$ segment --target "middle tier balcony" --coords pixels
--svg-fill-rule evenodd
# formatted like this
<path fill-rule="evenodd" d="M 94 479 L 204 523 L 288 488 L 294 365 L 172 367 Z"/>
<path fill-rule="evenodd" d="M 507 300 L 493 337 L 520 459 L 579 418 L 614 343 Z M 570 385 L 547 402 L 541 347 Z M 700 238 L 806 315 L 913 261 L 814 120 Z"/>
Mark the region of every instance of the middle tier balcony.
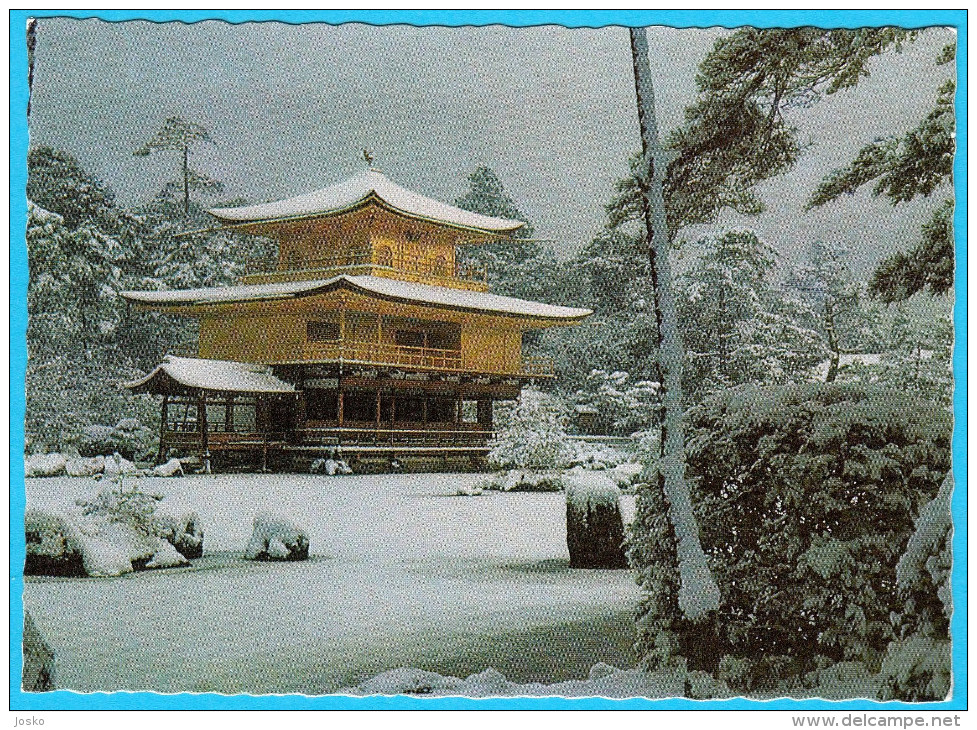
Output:
<path fill-rule="evenodd" d="M 458 373 L 484 373 L 487 369 L 470 361 L 462 350 L 398 345 L 381 342 L 356 341 L 335 339 L 322 341 L 307 342 L 305 348 L 305 360 L 310 363 L 337 363 L 386 367 L 401 367 L 408 370 Z M 519 377 L 546 378 L 555 376 L 554 364 L 550 357 L 518 357 L 515 362 L 488 369 L 488 374 Z"/>

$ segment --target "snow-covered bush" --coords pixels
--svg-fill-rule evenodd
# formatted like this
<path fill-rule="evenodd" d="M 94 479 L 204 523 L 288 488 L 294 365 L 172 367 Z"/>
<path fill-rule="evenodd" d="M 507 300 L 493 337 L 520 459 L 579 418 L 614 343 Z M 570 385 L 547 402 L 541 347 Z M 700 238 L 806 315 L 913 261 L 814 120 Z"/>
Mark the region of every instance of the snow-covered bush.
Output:
<path fill-rule="evenodd" d="M 714 621 L 713 657 L 788 656 L 801 671 L 808 671 L 817 655 L 833 661 L 879 661 L 893 637 L 890 614 L 902 604 L 894 592 L 897 562 L 913 530 L 913 515 L 935 494 L 949 466 L 951 422 L 944 409 L 906 394 L 845 383 L 763 388 L 744 386 L 712 397 L 690 411 L 687 445 L 688 476 L 702 543 L 723 599 Z M 674 535 L 665 513 L 666 504 L 656 483 L 640 487 L 630 553 L 646 595 L 639 619 L 639 648 L 649 666 L 676 652 L 689 655 L 706 642 L 701 626 L 694 635 L 682 623 L 676 604 L 677 584 Z"/>
<path fill-rule="evenodd" d="M 632 488 L 639 479 L 644 469 L 643 464 L 631 462 L 626 462 L 618 465 L 608 470 L 607 474 L 620 490 L 626 491 Z"/>
<path fill-rule="evenodd" d="M 118 453 L 128 460 L 144 460 L 152 455 L 155 450 L 155 432 L 142 425 L 138 419 L 124 417 L 115 426 L 91 425 L 83 429 L 77 447 L 80 454 L 84 456 L 93 456 L 104 454 Z"/>
<path fill-rule="evenodd" d="M 575 467 L 579 466 L 587 469 L 598 470 L 610 469 L 627 460 L 626 456 L 621 451 L 602 443 L 588 442 L 575 439 L 571 441 L 572 447 L 572 453 L 568 466 Z"/>
<path fill-rule="evenodd" d="M 563 402 L 554 396 L 532 388 L 525 388 L 516 403 L 499 414 L 497 430 L 488 458 L 491 465 L 503 469 L 533 469 L 538 470 L 557 469 L 569 465 L 574 455 L 572 443 L 566 433 L 568 410 Z"/>
<path fill-rule="evenodd" d="M 252 536 L 244 552 L 244 558 L 252 560 L 304 560 L 308 558 L 309 544 L 307 533 L 286 518 L 262 513 L 254 518 Z"/>
<path fill-rule="evenodd" d="M 342 475 L 349 475 L 353 473 L 353 470 L 345 460 L 331 458 L 323 459 L 320 458 L 313 461 L 310 468 L 310 473 L 315 474 L 323 473 L 329 476 Z"/>
<path fill-rule="evenodd" d="M 494 474 L 480 485 L 483 490 L 508 492 L 513 491 L 546 492 L 557 492 L 563 490 L 562 472 L 552 470 L 538 471 L 519 469 L 512 469 Z"/>

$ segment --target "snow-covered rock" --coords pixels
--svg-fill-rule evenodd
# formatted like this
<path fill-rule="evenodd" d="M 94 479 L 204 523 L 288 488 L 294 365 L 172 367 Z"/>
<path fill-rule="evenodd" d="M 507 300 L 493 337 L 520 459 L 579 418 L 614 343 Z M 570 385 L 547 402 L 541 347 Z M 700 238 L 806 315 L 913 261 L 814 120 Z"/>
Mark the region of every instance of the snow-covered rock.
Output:
<path fill-rule="evenodd" d="M 171 458 L 166 462 L 153 468 L 152 475 L 156 477 L 164 477 L 183 476 L 184 474 L 183 468 L 179 459 Z"/>
<path fill-rule="evenodd" d="M 593 680 L 605 678 L 623 670 L 603 662 L 598 662 L 589 669 L 588 679 Z"/>
<path fill-rule="evenodd" d="M 329 459 L 317 459 L 311 464 L 310 473 L 315 474 L 323 473 L 329 476 L 342 475 L 348 475 L 354 473 L 346 461 L 337 459 L 327 458 Z"/>
<path fill-rule="evenodd" d="M 105 457 L 101 456 L 97 456 L 92 458 L 78 457 L 69 458 L 66 461 L 65 471 L 68 476 L 77 477 L 88 477 L 95 476 L 104 472 L 105 466 Z"/>
<path fill-rule="evenodd" d="M 543 696 L 628 698 L 632 697 L 663 698 L 686 697 L 702 699 L 732 697 L 728 685 L 701 671 L 690 671 L 682 664 L 649 672 L 636 669 L 622 670 L 599 662 L 591 670 L 587 679 L 570 680 L 552 684 L 532 683 L 522 684 L 510 681 L 497 670 L 490 668 L 464 679 L 406 667 L 385 672 L 354 687 L 341 690 L 340 694 L 355 695 L 373 695 L 416 694 L 436 696 L 490 697 Z"/>
<path fill-rule="evenodd" d="M 171 543 L 165 540 L 158 540 L 157 549 L 150 559 L 145 565 L 146 568 L 160 568 L 179 567 L 191 564 Z"/>
<path fill-rule="evenodd" d="M 295 525 L 288 519 L 277 516 L 262 514 L 254 518 L 252 536 L 244 552 L 244 558 L 254 560 L 306 560 L 309 552 L 309 541 L 306 532 Z"/>
<path fill-rule="evenodd" d="M 137 466 L 132 462 L 126 459 L 117 452 L 110 456 L 105 456 L 103 474 L 106 479 L 114 479 L 123 476 L 135 476 L 141 474 Z"/>
<path fill-rule="evenodd" d="M 628 567 L 624 546 L 624 527 L 619 502 L 621 492 L 610 477 L 604 472 L 572 470 L 564 475 L 567 511 L 567 540 L 571 568 L 596 568 L 611 569 Z"/>
<path fill-rule="evenodd" d="M 64 474 L 67 463 L 67 461 L 63 455 L 55 453 L 49 454 L 36 454 L 25 457 L 25 477 L 31 478 L 42 477 L 52 477 Z"/>
<path fill-rule="evenodd" d="M 204 534 L 199 516 L 183 505 L 165 499 L 157 505 L 155 517 L 158 528 L 162 537 L 170 543 L 180 554 L 189 559 L 199 558 L 203 555 Z"/>
<path fill-rule="evenodd" d="M 113 576 L 131 572 L 132 568 L 128 545 L 117 545 L 101 536 L 96 525 L 78 516 L 38 509 L 29 509 L 25 515 L 25 528 L 27 548 L 27 558 L 25 562 L 25 573 L 66 575 Z"/>
<path fill-rule="evenodd" d="M 26 692 L 42 692 L 54 689 L 54 674 L 55 656 L 53 651 L 44 639 L 33 620 L 30 613 L 25 611 L 24 618 L 23 653 L 24 661 L 22 673 L 22 689 Z"/>
<path fill-rule="evenodd" d="M 482 495 L 485 487 L 481 482 L 464 482 L 456 488 L 455 494 L 458 496 L 478 496 Z"/>

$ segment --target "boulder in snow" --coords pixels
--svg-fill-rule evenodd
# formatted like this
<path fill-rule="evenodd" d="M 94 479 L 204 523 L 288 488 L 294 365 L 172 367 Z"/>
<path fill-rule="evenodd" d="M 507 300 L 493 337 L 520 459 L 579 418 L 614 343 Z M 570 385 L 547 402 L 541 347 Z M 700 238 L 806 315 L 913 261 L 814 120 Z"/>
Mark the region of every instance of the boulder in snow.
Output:
<path fill-rule="evenodd" d="M 254 519 L 252 536 L 245 550 L 244 558 L 254 560 L 304 560 L 308 558 L 309 550 L 309 541 L 305 531 L 297 527 L 288 519 L 270 515 L 259 515 Z"/>
<path fill-rule="evenodd" d="M 103 473 L 105 466 L 105 457 L 101 456 L 97 456 L 92 458 L 78 457 L 67 459 L 66 464 L 65 471 L 68 476 L 75 477 L 91 477 Z"/>
<path fill-rule="evenodd" d="M 183 476 L 184 474 L 183 468 L 179 459 L 175 458 L 171 458 L 166 462 L 153 468 L 152 473 L 153 477 L 164 477 Z"/>
<path fill-rule="evenodd" d="M 29 612 L 24 613 L 22 689 L 26 692 L 39 692 L 50 691 L 54 689 L 53 677 L 54 671 L 54 652 L 45 641 L 36 626 Z"/>
<path fill-rule="evenodd" d="M 64 474 L 67 462 L 64 456 L 56 453 L 50 454 L 37 454 L 29 456 L 25 458 L 25 477 L 31 478 L 40 477 L 52 477 Z"/>
<path fill-rule="evenodd" d="M 204 534 L 198 515 L 191 511 L 176 509 L 164 500 L 158 507 L 156 513 L 157 522 L 162 537 L 171 544 L 184 557 L 190 559 L 200 558 L 203 554 Z"/>
<path fill-rule="evenodd" d="M 624 548 L 624 527 L 619 502 L 621 492 L 605 472 L 569 471 L 564 476 L 567 511 L 567 540 L 571 568 L 591 568 L 614 569 L 627 567 L 627 560 Z"/>
<path fill-rule="evenodd" d="M 126 459 L 117 452 L 110 456 L 104 457 L 104 467 L 103 474 L 106 479 L 116 479 L 122 476 L 136 476 L 142 474 L 134 463 Z"/>

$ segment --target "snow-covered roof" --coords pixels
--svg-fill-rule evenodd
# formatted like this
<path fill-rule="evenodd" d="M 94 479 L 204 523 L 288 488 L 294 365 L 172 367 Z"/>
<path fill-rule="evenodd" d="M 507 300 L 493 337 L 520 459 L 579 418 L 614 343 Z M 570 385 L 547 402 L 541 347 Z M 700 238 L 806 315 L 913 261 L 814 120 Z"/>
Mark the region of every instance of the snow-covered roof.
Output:
<path fill-rule="evenodd" d="M 339 288 L 345 288 L 365 294 L 404 302 L 524 317 L 564 320 L 580 319 L 591 314 L 592 310 L 553 305 L 487 293 L 409 282 L 382 277 L 341 275 L 332 278 L 307 281 L 163 291 L 125 291 L 120 294 L 128 300 L 151 305 L 197 305 L 293 298 L 323 293 Z"/>
<path fill-rule="evenodd" d="M 405 215 L 464 228 L 492 232 L 511 232 L 523 226 L 523 221 L 487 216 L 464 210 L 408 190 L 394 183 L 379 171 L 371 169 L 345 181 L 314 192 L 274 202 L 234 208 L 215 208 L 208 211 L 225 223 L 248 223 L 267 222 L 335 215 L 359 208 L 371 200 L 377 200 L 387 207 Z"/>
<path fill-rule="evenodd" d="M 180 388 L 230 392 L 261 393 L 291 393 L 295 391 L 293 386 L 275 377 L 268 366 L 258 364 L 193 358 L 186 358 L 167 355 L 161 364 L 143 378 L 122 384 L 125 388 L 141 392 L 169 392 L 174 384 Z"/>

